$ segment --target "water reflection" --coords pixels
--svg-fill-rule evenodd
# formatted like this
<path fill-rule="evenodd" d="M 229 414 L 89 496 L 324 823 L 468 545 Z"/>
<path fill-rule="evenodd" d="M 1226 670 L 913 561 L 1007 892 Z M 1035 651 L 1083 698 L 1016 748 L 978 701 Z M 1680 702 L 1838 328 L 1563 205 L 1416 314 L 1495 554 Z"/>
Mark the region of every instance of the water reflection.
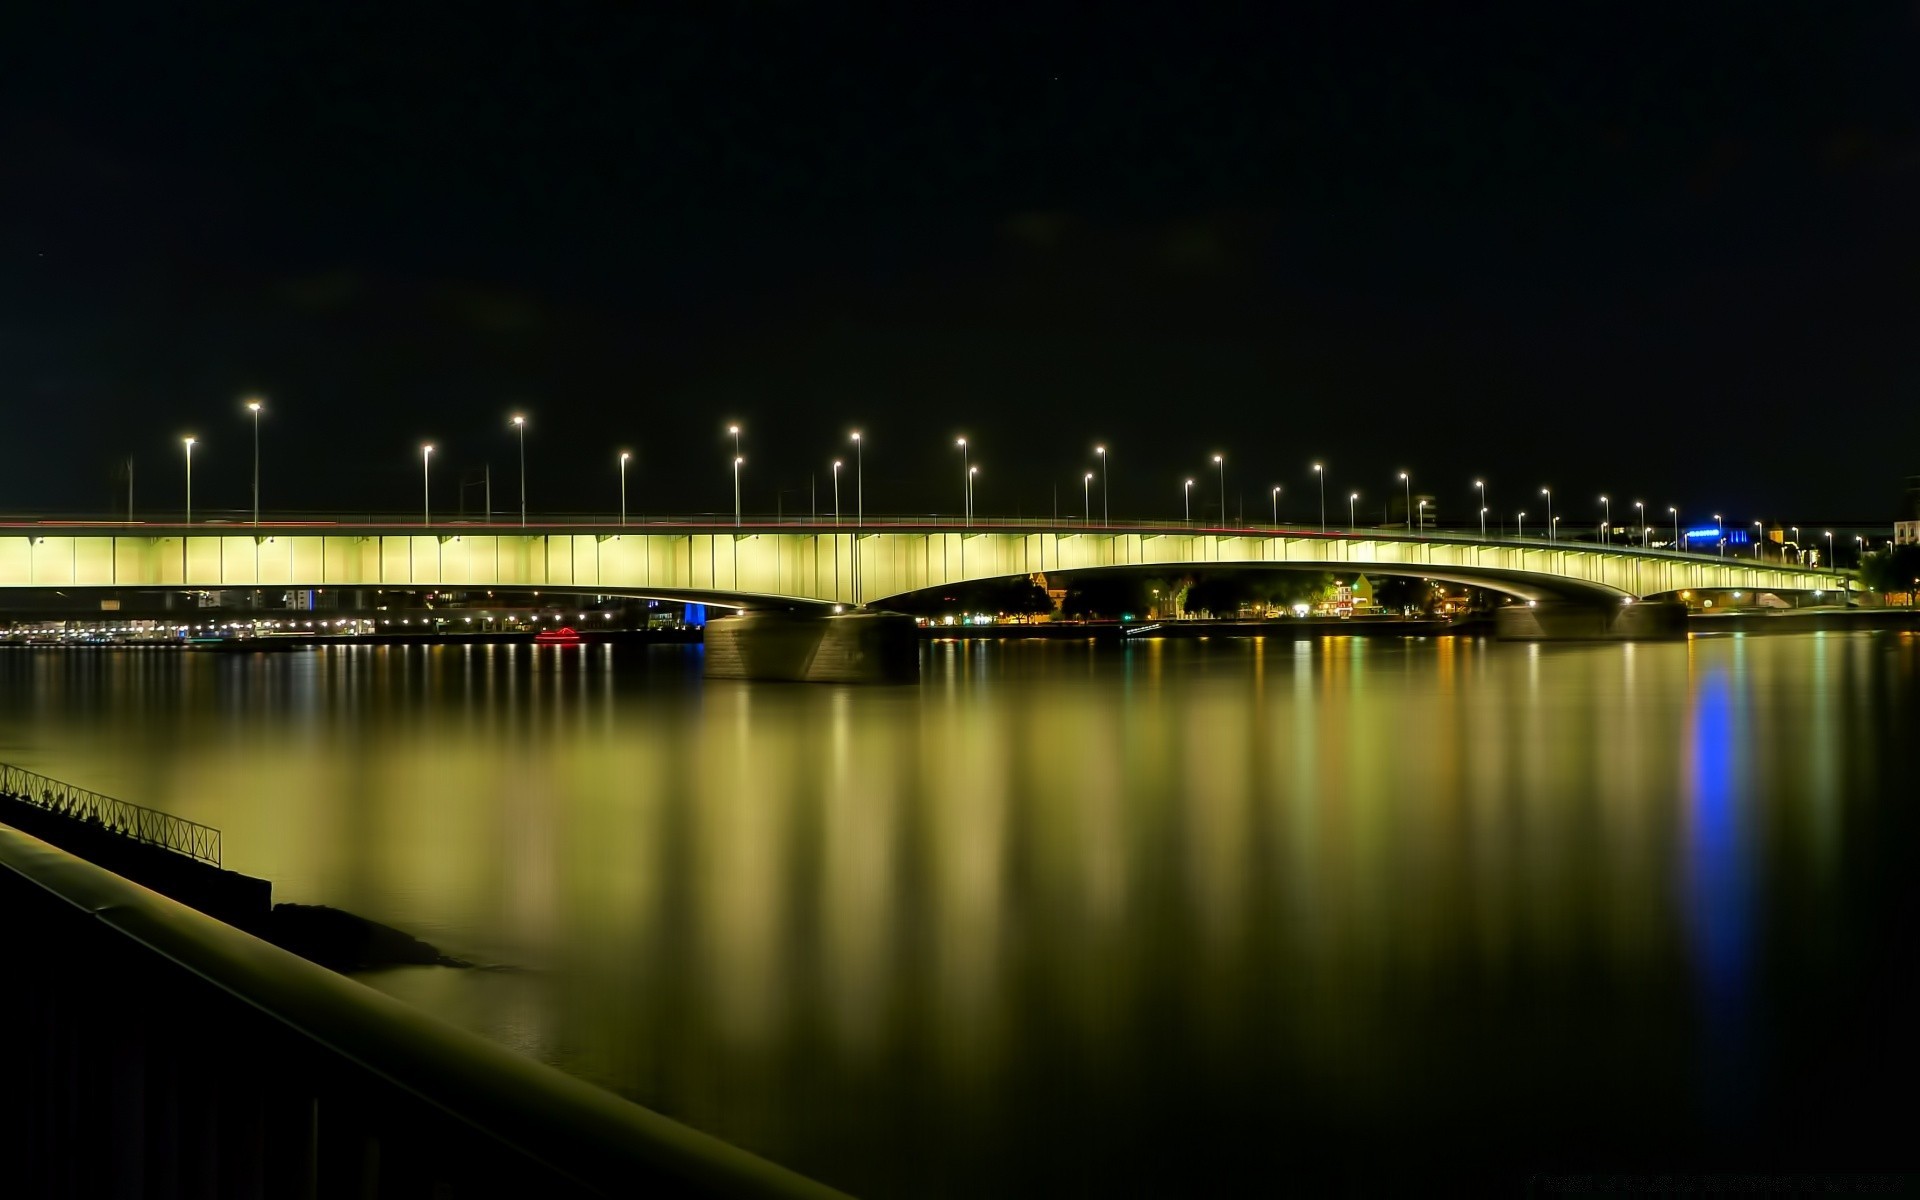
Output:
<path fill-rule="evenodd" d="M 1513 646 L 1454 639 L 930 645 L 919 688 L 830 688 L 703 682 L 686 650 L 477 646 L 238 657 L 106 652 L 0 653 L 0 758 L 223 827 L 230 866 L 275 879 L 278 899 L 344 906 L 513 973 L 389 970 L 372 982 L 514 1046 L 851 1189 L 883 1195 L 1172 1187 L 1246 1167 L 1348 1170 L 1383 1136 L 1434 1161 L 1515 1167 L 1517 1144 L 1564 1168 L 1596 1134 L 1652 1155 L 1771 1128 L 1826 1047 L 1833 982 L 1864 988 L 1881 968 L 1873 937 L 1836 935 L 1882 903 L 1906 816 L 1878 797 L 1916 706 L 1913 638 L 1821 635 L 1632 646 Z"/>

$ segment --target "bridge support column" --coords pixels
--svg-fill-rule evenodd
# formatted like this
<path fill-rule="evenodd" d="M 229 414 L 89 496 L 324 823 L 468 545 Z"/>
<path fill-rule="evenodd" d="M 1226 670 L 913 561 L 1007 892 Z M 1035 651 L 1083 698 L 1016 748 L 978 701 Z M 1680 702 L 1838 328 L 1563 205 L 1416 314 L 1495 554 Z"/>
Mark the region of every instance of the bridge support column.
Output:
<path fill-rule="evenodd" d="M 862 612 L 816 616 L 783 612 L 748 612 L 710 621 L 705 629 L 704 674 L 710 678 L 846 683 L 914 682 L 919 675 L 919 644 L 914 619 L 899 614 Z"/>
<path fill-rule="evenodd" d="M 1570 601 L 1544 601 L 1532 604 L 1504 606 L 1495 610 L 1497 636 L 1504 640 L 1541 641 L 1570 640 L 1674 640 L 1686 638 L 1687 606 L 1677 602 L 1638 602 L 1616 605 L 1593 605 Z"/>

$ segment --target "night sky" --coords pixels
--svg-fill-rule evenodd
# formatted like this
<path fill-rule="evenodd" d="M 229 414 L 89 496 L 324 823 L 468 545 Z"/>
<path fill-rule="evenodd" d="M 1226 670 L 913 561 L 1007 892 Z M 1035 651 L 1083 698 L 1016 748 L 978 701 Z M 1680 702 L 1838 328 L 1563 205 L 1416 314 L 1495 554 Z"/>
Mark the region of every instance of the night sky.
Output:
<path fill-rule="evenodd" d="M 1112 447 L 1115 516 L 1178 517 L 1183 477 L 1212 504 L 1211 454 L 1228 455 L 1230 508 L 1264 520 L 1271 485 L 1284 485 L 1283 518 L 1318 521 L 1311 461 L 1326 461 L 1331 510 L 1357 489 L 1376 514 L 1405 468 L 1450 521 L 1468 521 L 1478 475 L 1503 513 L 1535 504 L 1546 483 L 1567 523 L 1593 520 L 1599 491 L 1704 518 L 1890 522 L 1920 457 L 1920 7 L 1864 3 L 1472 6 L 1258 5 L 1197 17 L 1191 5 L 984 6 L 632 3 L 309 5 L 279 1 L 231 6 L 15 5 L 0 24 L 0 382 L 8 438 L 0 511 L 110 511 L 132 455 L 139 508 L 179 508 L 182 434 L 196 433 L 195 507 L 245 507 L 251 485 L 247 393 L 262 393 L 267 508 L 417 511 L 420 442 L 436 442 L 436 509 L 456 512 L 455 478 L 491 460 L 496 509 L 513 506 L 512 411 L 524 413 L 534 512 L 614 508 L 617 449 L 634 449 L 633 512 L 729 509 L 730 419 L 745 426 L 747 509 L 828 507 L 828 462 L 865 430 L 869 512 L 958 510 L 960 433 L 975 447 L 982 515 L 1074 512 L 1096 440 Z"/>

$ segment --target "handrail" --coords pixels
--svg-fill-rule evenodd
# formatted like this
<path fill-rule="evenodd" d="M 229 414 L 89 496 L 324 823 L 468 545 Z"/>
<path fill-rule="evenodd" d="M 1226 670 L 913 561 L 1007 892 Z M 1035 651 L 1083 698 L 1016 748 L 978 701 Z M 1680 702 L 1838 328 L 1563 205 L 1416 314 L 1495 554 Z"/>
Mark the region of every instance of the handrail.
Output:
<path fill-rule="evenodd" d="M 367 1085 L 389 1085 L 424 1110 L 446 1116 L 500 1148 L 596 1194 L 683 1194 L 829 1200 L 840 1192 L 441 1020 L 28 836 L 0 824 L 0 883 L 18 881 L 108 937 L 106 943 L 75 945 L 72 952 L 91 961 L 118 961 L 112 951 L 177 968 L 180 988 L 159 998 L 183 1021 L 220 1019 L 207 1013 L 205 993 L 183 990 L 191 980 L 262 1015 L 283 1034 L 268 1050 L 289 1065 L 318 1061 L 365 1074 Z M 391 1131 L 399 1151 L 410 1126 Z M 58 976 L 57 964 L 42 963 L 43 974 Z M 217 1028 L 202 1028 L 204 1037 L 221 1036 Z M 351 1104 L 354 1084 L 340 1097 Z M 69 921 L 60 929 L 85 930 Z"/>
<path fill-rule="evenodd" d="M 114 798 L 10 764 L 0 764 L 0 793 L 54 814 L 82 821 L 142 843 L 157 846 L 216 867 L 222 866 L 222 835 L 219 829 L 154 809 Z"/>

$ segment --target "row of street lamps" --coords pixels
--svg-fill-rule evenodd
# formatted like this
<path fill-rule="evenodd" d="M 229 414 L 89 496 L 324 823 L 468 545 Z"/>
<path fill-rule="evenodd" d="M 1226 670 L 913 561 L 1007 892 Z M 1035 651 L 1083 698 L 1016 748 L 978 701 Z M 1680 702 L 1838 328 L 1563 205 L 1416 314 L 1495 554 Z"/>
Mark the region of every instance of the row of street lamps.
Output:
<path fill-rule="evenodd" d="M 969 440 L 962 435 L 954 442 L 962 457 L 964 526 L 972 527 L 974 514 L 974 486 L 981 467 L 972 461 Z M 253 419 L 253 523 L 260 521 L 260 421 L 265 402 L 257 397 L 244 400 L 244 407 Z M 735 526 L 742 525 L 741 470 L 745 464 L 739 424 L 733 423 L 726 428 L 733 442 L 732 464 Z M 507 422 L 516 434 L 520 469 L 519 492 L 521 526 L 527 525 L 525 450 L 526 416 L 514 413 Z M 1416 507 L 1411 490 L 1411 472 L 1401 470 L 1396 477 L 1403 484 L 1408 532 L 1424 532 L 1427 502 L 1423 497 Z M 849 434 L 856 456 L 856 528 L 864 524 L 864 442 L 859 430 Z M 1110 524 L 1109 453 L 1103 443 L 1092 448 L 1099 461 L 1103 524 Z M 423 524 L 431 524 L 431 459 L 435 446 L 429 442 L 421 446 L 423 473 Z M 623 449 L 617 453 L 621 526 L 627 525 L 627 468 L 633 453 Z M 186 521 L 192 524 L 192 453 L 198 439 L 183 436 L 186 478 Z M 1324 463 L 1311 463 L 1319 494 L 1321 533 L 1327 532 Z M 1221 520 L 1226 523 L 1226 467 L 1224 454 L 1213 454 L 1212 461 L 1217 469 Z M 1553 491 L 1543 486 L 1539 492 L 1545 500 L 1547 540 L 1556 541 L 1559 518 L 1552 513 Z M 1472 481 L 1478 495 L 1481 538 L 1487 538 L 1487 494 L 1485 480 Z M 839 481 L 843 460 L 832 460 L 834 525 L 841 522 Z M 1602 543 L 1610 543 L 1613 525 L 1609 495 L 1597 497 L 1603 508 Z M 1645 503 L 1635 500 L 1641 546 L 1648 546 L 1653 529 L 1645 523 Z M 1183 517 L 1191 522 L 1191 494 L 1196 481 L 1187 477 L 1182 484 Z M 1673 525 L 1673 548 L 1682 547 L 1678 506 L 1667 506 Z M 1083 475 L 1083 509 L 1090 517 L 1093 470 Z M 1270 492 L 1273 524 L 1279 525 L 1278 502 L 1284 486 L 1275 484 Z M 1349 493 L 1349 528 L 1358 528 L 1357 508 L 1360 492 Z M 1723 515 L 1714 514 L 1720 554 L 1727 552 Z M 1517 537 L 1525 538 L 1526 511 L 1519 510 L 1516 522 Z M 1757 520 L 1754 553 L 1758 558 L 1765 525 Z M 1830 564 L 1833 559 L 1833 534 L 1826 530 Z M 1865 538 L 1854 538 L 1864 554 Z M 1798 546 L 1799 528 L 1791 530 Z"/>

